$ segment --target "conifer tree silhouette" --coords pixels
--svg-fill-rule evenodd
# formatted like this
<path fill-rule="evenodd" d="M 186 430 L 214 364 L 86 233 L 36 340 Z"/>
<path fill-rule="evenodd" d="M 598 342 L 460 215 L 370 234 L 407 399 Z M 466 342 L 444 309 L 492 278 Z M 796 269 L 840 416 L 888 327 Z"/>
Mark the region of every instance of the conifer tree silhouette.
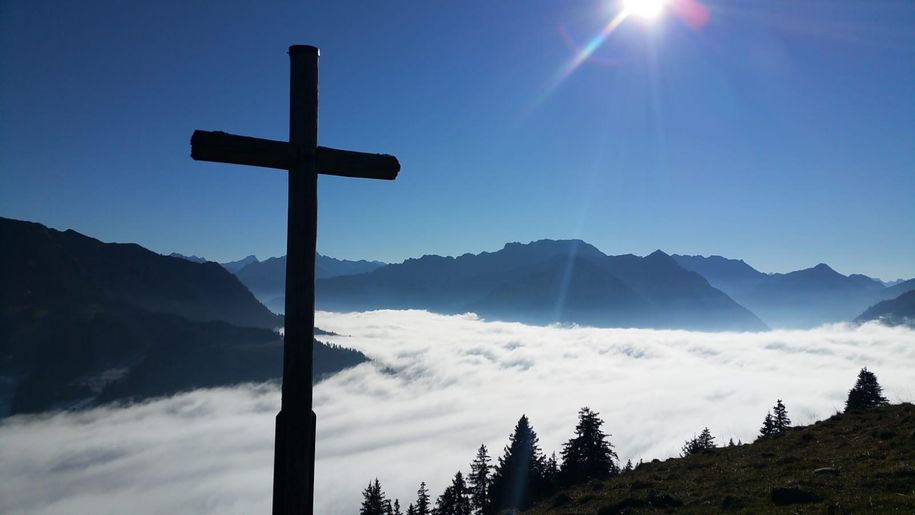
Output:
<path fill-rule="evenodd" d="M 379 480 L 377 478 L 371 482 L 363 492 L 363 500 L 360 511 L 360 515 L 386 515 L 386 505 L 385 494 L 382 492 Z"/>
<path fill-rule="evenodd" d="M 392 506 L 391 515 L 403 515 L 398 499 L 395 499 Z"/>
<path fill-rule="evenodd" d="M 555 484 L 559 476 L 559 462 L 554 451 L 546 461 L 544 471 L 544 480 L 546 484 L 551 485 Z"/>
<path fill-rule="evenodd" d="M 773 427 L 776 433 L 780 433 L 790 428 L 791 422 L 787 414 L 786 408 L 781 399 L 778 399 L 773 411 Z"/>
<path fill-rule="evenodd" d="M 410 503 L 406 512 L 406 515 L 417 515 L 416 509 L 415 509 L 413 504 L 411 503 Z"/>
<path fill-rule="evenodd" d="M 621 473 L 625 473 L 633 471 L 633 465 L 631 459 L 628 459 L 626 465 L 622 468 Z"/>
<path fill-rule="evenodd" d="M 846 403 L 845 412 L 869 409 L 889 405 L 888 401 L 882 394 L 882 388 L 879 384 L 875 375 L 865 367 L 860 371 L 855 385 L 849 392 Z"/>
<path fill-rule="evenodd" d="M 482 443 L 471 465 L 471 471 L 468 479 L 471 502 L 473 513 L 477 515 L 481 515 L 486 512 L 488 503 L 489 491 L 490 473 L 491 469 L 490 460 L 486 446 Z"/>
<path fill-rule="evenodd" d="M 608 440 L 608 435 L 604 434 L 601 429 L 603 421 L 598 417 L 598 413 L 591 411 L 587 406 L 579 410 L 579 419 L 576 429 L 576 435 L 565 444 L 562 453 L 562 461 L 561 476 L 563 481 L 571 483 L 594 479 L 604 479 L 619 472 L 616 462 L 617 456 Z"/>
<path fill-rule="evenodd" d="M 714 438 L 706 426 L 700 433 L 699 436 L 695 436 L 691 439 L 687 440 L 682 448 L 682 456 L 685 457 L 707 450 L 715 448 Z"/>
<path fill-rule="evenodd" d="M 420 487 L 417 492 L 416 515 L 431 515 L 430 508 L 430 503 L 429 492 L 425 482 L 421 482 Z"/>
<path fill-rule="evenodd" d="M 769 411 L 764 419 L 763 425 L 760 430 L 760 437 L 767 437 L 776 434 L 775 425 L 775 420 L 770 411 Z"/>
<path fill-rule="evenodd" d="M 438 499 L 436 503 L 435 513 L 438 515 L 471 515 L 472 511 L 469 492 L 466 486 L 462 473 L 458 471 L 453 478 L 452 482 Z"/>
<path fill-rule="evenodd" d="M 518 510 L 528 508 L 536 497 L 541 496 L 544 489 L 543 470 L 546 464 L 539 447 L 539 440 L 527 417 L 523 414 L 517 423 L 503 454 L 494 470 L 490 490 L 490 498 L 486 513 L 496 513 L 502 510 Z"/>

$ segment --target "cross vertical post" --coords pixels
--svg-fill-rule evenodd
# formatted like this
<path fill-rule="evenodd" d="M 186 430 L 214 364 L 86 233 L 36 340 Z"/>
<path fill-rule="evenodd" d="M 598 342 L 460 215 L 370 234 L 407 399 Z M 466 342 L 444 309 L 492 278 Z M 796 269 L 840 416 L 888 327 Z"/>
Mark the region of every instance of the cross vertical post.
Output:
<path fill-rule="evenodd" d="M 289 142 L 293 149 L 294 160 L 288 174 L 288 202 L 283 375 L 281 409 L 276 419 L 273 514 L 311 513 L 313 504 L 316 417 L 312 410 L 314 304 L 314 279 L 317 225 L 317 177 L 316 162 L 318 110 L 318 70 L 319 50 L 314 46 L 296 45 L 290 47 L 290 103 Z"/>
<path fill-rule="evenodd" d="M 400 169 L 399 161 L 392 155 L 367 153 L 317 146 L 319 48 L 307 45 L 289 46 L 290 66 L 290 110 L 288 142 L 228 134 L 224 132 L 195 130 L 191 139 L 191 157 L 196 160 L 280 169 L 288 171 L 288 202 L 284 348 L 281 409 L 276 418 L 273 495 L 273 514 L 304 514 L 313 512 L 316 417 L 313 411 L 314 282 L 317 226 L 317 174 L 369 179 L 394 180 Z"/>

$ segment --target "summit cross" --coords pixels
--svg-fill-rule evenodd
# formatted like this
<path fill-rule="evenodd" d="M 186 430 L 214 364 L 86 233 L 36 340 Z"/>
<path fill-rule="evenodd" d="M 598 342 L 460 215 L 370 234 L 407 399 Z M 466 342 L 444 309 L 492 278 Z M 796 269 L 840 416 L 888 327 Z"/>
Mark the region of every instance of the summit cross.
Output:
<path fill-rule="evenodd" d="M 273 514 L 304 514 L 313 512 L 316 417 L 313 408 L 314 280 L 317 224 L 317 177 L 318 173 L 338 176 L 394 180 L 401 167 L 394 156 L 340 150 L 317 145 L 318 103 L 318 73 L 319 49 L 313 46 L 293 45 L 288 52 L 291 60 L 289 142 L 239 136 L 225 133 L 195 130 L 191 139 L 191 157 L 196 160 L 248 165 L 288 170 L 287 258 L 286 263 L 284 345 L 281 409 L 276 418 L 273 494 Z"/>

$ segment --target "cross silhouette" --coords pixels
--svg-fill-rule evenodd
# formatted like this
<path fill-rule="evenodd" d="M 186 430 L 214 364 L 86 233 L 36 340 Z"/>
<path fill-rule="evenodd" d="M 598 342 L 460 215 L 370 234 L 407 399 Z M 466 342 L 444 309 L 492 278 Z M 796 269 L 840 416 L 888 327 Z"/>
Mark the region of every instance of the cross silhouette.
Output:
<path fill-rule="evenodd" d="M 312 409 L 313 395 L 314 287 L 317 217 L 317 173 L 350 177 L 394 180 L 401 167 L 394 156 L 340 150 L 317 145 L 319 48 L 313 46 L 295 45 L 289 48 L 291 64 L 289 142 L 233 135 L 222 132 L 195 131 L 191 139 L 191 157 L 196 160 L 248 165 L 288 170 L 287 256 L 286 261 L 284 350 L 281 409 L 276 418 L 273 500 L 273 514 L 311 513 L 313 509 L 316 417 Z"/>

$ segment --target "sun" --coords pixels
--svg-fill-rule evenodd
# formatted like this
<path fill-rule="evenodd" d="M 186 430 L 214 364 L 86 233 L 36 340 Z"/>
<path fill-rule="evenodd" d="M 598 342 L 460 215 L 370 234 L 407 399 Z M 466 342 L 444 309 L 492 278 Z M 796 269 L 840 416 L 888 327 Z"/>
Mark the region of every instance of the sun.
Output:
<path fill-rule="evenodd" d="M 646 19 L 652 19 L 658 17 L 663 11 L 667 0 L 623 0 L 624 10 L 629 13 Z"/>

